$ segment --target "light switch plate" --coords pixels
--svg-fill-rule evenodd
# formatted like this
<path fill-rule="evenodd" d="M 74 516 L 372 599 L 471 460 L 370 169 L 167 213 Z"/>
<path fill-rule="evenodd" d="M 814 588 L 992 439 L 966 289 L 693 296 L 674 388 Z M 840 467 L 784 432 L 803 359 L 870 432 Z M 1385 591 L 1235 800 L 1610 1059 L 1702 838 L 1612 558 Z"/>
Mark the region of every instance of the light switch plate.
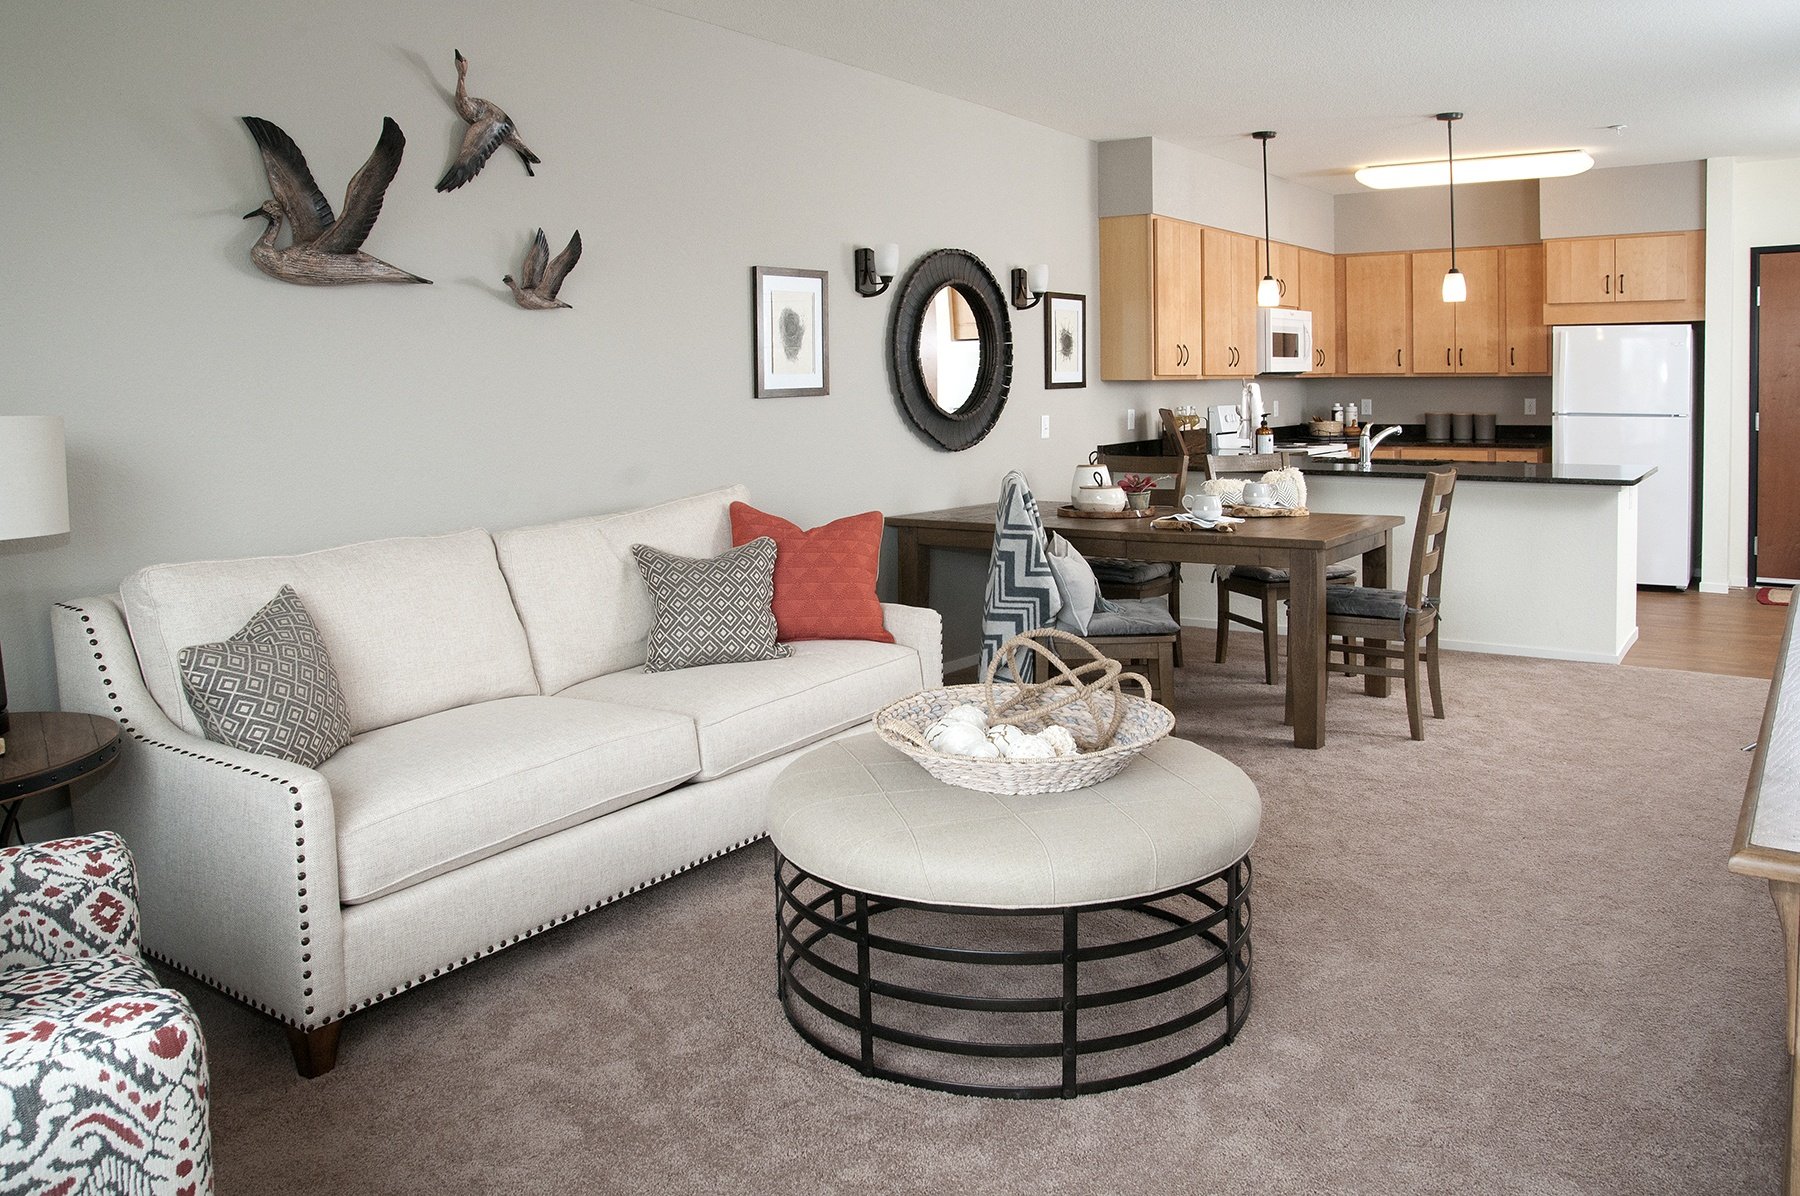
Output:
<path fill-rule="evenodd" d="M 1364 398 L 1361 402 L 1361 415 L 1365 417 L 1372 416 L 1372 400 Z"/>
<path fill-rule="evenodd" d="M 1051 435 L 1050 426 L 1050 416 L 1046 414 L 1041 416 L 1040 438 L 1045 439 L 1049 439 Z"/>
<path fill-rule="evenodd" d="M 1529 415 L 1535 415 L 1537 411 L 1537 401 L 1535 397 L 1528 397 L 1523 400 L 1524 406 L 1524 414 Z"/>

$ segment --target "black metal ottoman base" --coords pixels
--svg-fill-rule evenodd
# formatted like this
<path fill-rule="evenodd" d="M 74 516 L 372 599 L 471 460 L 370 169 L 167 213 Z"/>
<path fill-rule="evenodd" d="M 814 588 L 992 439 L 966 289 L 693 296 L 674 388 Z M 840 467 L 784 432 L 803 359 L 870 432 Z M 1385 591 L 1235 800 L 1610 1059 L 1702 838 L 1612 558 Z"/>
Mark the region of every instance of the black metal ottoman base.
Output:
<path fill-rule="evenodd" d="M 1066 1098 L 1143 1083 L 1185 1068 L 1233 1041 L 1251 1003 L 1250 862 L 1248 855 L 1206 879 L 1143 898 L 1112 903 L 1013 910 L 942 905 L 866 895 L 814 877 L 777 853 L 778 992 L 785 1014 L 802 1038 L 821 1052 L 870 1076 L 948 1092 L 1015 1099 Z M 1145 916 L 1162 925 L 1140 934 Z"/>

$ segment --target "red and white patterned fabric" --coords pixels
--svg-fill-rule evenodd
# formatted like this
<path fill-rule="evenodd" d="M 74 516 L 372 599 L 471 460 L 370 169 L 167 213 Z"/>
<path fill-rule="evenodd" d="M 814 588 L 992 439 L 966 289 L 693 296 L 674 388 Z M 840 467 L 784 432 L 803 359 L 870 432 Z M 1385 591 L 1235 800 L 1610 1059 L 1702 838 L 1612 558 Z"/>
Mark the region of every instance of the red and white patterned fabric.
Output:
<path fill-rule="evenodd" d="M 200 1027 L 184 997 L 159 985 L 139 954 L 135 869 L 119 837 L 104 833 L 0 851 L 0 1191 L 61 1196 L 90 1192 L 198 1195 L 213 1191 L 208 1120 L 208 1077 Z"/>

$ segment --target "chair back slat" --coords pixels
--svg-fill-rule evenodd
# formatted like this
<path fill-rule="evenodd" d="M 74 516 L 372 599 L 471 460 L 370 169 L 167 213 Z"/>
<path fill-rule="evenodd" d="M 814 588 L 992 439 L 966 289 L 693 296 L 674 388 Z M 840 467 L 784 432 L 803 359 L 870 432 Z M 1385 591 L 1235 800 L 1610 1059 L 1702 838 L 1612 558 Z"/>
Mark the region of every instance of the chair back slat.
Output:
<path fill-rule="evenodd" d="M 1443 555 L 1456 476 L 1454 469 L 1441 469 L 1427 473 L 1414 534 L 1405 603 L 1409 609 L 1419 610 L 1426 599 L 1437 600 L 1441 590 Z"/>
<path fill-rule="evenodd" d="M 1151 505 L 1179 507 L 1181 498 L 1186 488 L 1190 459 L 1185 455 L 1134 456 L 1115 454 L 1099 454 L 1097 463 L 1107 468 L 1115 484 L 1126 474 L 1150 475 L 1157 482 L 1152 490 Z"/>
<path fill-rule="evenodd" d="M 1276 452 L 1261 454 L 1243 454 L 1229 455 L 1205 454 L 1204 464 L 1207 481 L 1223 477 L 1253 476 L 1258 477 L 1265 473 L 1290 467 L 1297 458 L 1303 458 L 1305 454 L 1289 452 Z"/>

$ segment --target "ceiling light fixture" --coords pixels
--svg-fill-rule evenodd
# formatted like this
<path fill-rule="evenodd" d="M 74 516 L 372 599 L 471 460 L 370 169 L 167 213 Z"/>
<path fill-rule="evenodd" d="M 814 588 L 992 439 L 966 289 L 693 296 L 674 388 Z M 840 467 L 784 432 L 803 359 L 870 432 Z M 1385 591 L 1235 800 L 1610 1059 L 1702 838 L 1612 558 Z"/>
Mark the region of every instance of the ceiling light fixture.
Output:
<path fill-rule="evenodd" d="M 1437 119 L 1445 123 L 1447 142 L 1446 173 L 1449 197 L 1450 266 L 1442 284 L 1442 300 L 1447 303 L 1464 302 L 1467 297 L 1466 280 L 1456 265 L 1456 253 L 1454 195 L 1455 164 L 1453 142 L 1453 124 L 1464 115 L 1459 112 L 1446 112 L 1437 114 Z"/>
<path fill-rule="evenodd" d="M 1584 172 L 1594 165 L 1592 157 L 1582 150 L 1560 150 L 1462 159 L 1458 164 L 1458 171 L 1465 183 L 1564 177 Z M 1355 172 L 1356 181 L 1367 187 L 1379 190 L 1444 185 L 1448 182 L 1446 162 L 1434 161 L 1362 167 Z"/>
<path fill-rule="evenodd" d="M 1259 131 L 1252 134 L 1262 145 L 1263 194 L 1265 214 L 1265 234 L 1264 241 L 1265 273 L 1257 286 L 1257 306 L 1271 308 L 1278 306 L 1280 301 L 1280 286 L 1272 275 L 1270 256 L 1270 229 L 1268 164 L 1267 155 L 1268 141 L 1278 135 L 1273 131 Z"/>

